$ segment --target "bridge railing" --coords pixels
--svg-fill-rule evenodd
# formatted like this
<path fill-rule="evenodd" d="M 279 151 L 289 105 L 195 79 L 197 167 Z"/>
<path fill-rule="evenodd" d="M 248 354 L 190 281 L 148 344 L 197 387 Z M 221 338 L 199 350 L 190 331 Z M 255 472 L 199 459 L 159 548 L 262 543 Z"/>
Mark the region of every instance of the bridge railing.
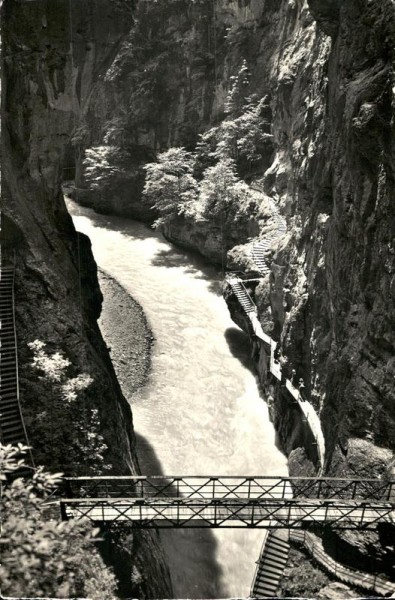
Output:
<path fill-rule="evenodd" d="M 387 502 L 369 502 L 362 500 L 343 500 L 291 499 L 277 500 L 264 498 L 246 500 L 231 498 L 220 499 L 172 498 L 145 498 L 72 498 L 60 500 L 62 518 L 88 518 L 94 521 L 107 521 L 126 520 L 132 522 L 137 526 L 172 527 L 244 527 L 273 528 L 273 521 L 277 521 L 275 528 L 298 528 L 304 523 L 330 523 L 333 528 L 375 530 L 379 522 L 392 522 L 393 505 Z"/>
<path fill-rule="evenodd" d="M 387 481 L 379 479 L 358 479 L 254 476 L 243 477 L 229 476 L 158 476 L 106 476 L 102 477 L 90 477 L 64 478 L 64 496 L 71 498 L 121 498 L 146 497 L 153 498 L 236 499 L 270 499 L 303 498 L 326 499 L 336 498 L 341 499 L 360 499 L 395 502 L 395 481 Z"/>

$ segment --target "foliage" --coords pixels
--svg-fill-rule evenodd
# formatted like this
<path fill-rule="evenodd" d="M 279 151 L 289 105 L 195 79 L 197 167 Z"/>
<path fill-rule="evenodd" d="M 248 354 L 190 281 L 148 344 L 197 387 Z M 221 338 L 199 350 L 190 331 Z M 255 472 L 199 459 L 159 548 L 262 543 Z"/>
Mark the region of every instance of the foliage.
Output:
<path fill-rule="evenodd" d="M 199 198 L 202 209 L 203 216 L 207 218 L 220 217 L 225 221 L 230 218 L 236 221 L 244 216 L 251 216 L 257 207 L 250 193 L 250 189 L 248 185 L 237 177 L 235 162 L 230 158 L 221 158 L 214 166 L 210 167 L 205 171 L 200 186 L 200 193 Z"/>
<path fill-rule="evenodd" d="M 104 142 L 106 145 L 120 148 L 121 147 L 123 148 L 128 145 L 129 139 L 131 132 L 129 128 L 128 121 L 128 116 L 124 113 L 114 115 L 105 125 L 105 131 Z"/>
<path fill-rule="evenodd" d="M 83 123 L 76 127 L 72 134 L 71 142 L 74 147 L 83 146 L 87 144 L 89 139 L 90 135 L 89 129 L 86 123 Z"/>
<path fill-rule="evenodd" d="M 105 145 L 85 149 L 85 159 L 83 160 L 84 176 L 92 191 L 105 187 L 111 186 L 116 178 L 120 176 L 127 176 L 128 170 L 129 155 L 126 151 L 122 150 L 118 146 Z"/>
<path fill-rule="evenodd" d="M 268 127 L 268 123 L 263 117 L 263 112 L 267 106 L 267 98 L 258 99 L 254 97 L 245 99 L 245 104 L 240 115 L 231 119 L 227 118 L 219 125 L 212 128 L 200 136 L 197 146 L 197 174 L 220 159 L 228 157 L 236 160 L 240 169 L 247 165 L 251 166 L 262 158 L 263 153 L 267 150 L 267 143 L 273 137 L 265 131 Z"/>
<path fill-rule="evenodd" d="M 229 78 L 232 84 L 225 103 L 225 113 L 232 116 L 239 114 L 243 106 L 249 85 L 250 81 L 250 75 L 246 60 L 244 58 L 242 64 L 237 74 Z"/>
<path fill-rule="evenodd" d="M 36 340 L 28 345 L 33 352 L 32 368 L 39 373 L 39 379 L 45 383 L 47 387 L 49 400 L 35 416 L 34 429 L 41 444 L 51 449 L 51 464 L 55 467 L 75 473 L 84 470 L 96 471 L 111 468 L 106 463 L 104 457 L 107 447 L 100 432 L 100 422 L 97 409 L 86 406 L 85 391 L 94 382 L 88 374 L 84 373 L 71 377 L 68 373 L 71 367 L 70 361 L 59 352 L 49 355 L 45 350 L 45 345 L 42 341 Z"/>
<path fill-rule="evenodd" d="M 144 197 L 153 202 L 155 208 L 160 212 L 160 218 L 155 222 L 156 226 L 162 225 L 178 215 L 184 214 L 185 215 L 192 214 L 197 197 L 197 183 L 193 176 L 194 157 L 191 153 L 182 148 L 170 148 L 172 149 L 158 155 L 158 161 L 155 163 L 150 163 L 145 166 L 146 172 L 146 183 L 143 193 Z"/>
<path fill-rule="evenodd" d="M 112 571 L 105 566 L 94 545 L 94 541 L 99 530 L 92 528 L 89 522 L 73 520 L 60 523 L 49 518 L 43 503 L 49 496 L 59 480 L 60 473 L 52 475 L 45 472 L 41 467 L 35 470 L 31 479 L 24 479 L 15 472 L 21 467 L 28 468 L 19 457 L 29 448 L 19 445 L 17 447 L 0 445 L 0 453 L 2 489 L 2 562 L 0 568 L 3 595 L 15 597 L 42 597 L 63 598 L 88 597 L 92 599 L 115 598 L 116 581 Z"/>

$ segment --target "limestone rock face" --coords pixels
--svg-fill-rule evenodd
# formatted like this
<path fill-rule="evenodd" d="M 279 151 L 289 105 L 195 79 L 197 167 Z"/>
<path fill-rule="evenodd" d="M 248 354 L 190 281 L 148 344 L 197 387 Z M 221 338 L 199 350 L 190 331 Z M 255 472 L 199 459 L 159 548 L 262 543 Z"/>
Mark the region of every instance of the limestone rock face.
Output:
<path fill-rule="evenodd" d="M 395 406 L 393 392 L 394 307 L 390 289 L 393 285 L 394 257 L 393 153 L 394 147 L 392 78 L 393 70 L 390 40 L 394 38 L 394 12 L 392 3 L 374 2 L 365 5 L 353 3 L 340 6 L 338 32 L 330 38 L 325 35 L 328 29 L 322 22 L 325 16 L 335 14 L 331 2 L 310 2 L 312 14 L 317 16 L 318 30 L 314 23 L 300 30 L 306 38 L 304 46 L 311 49 L 302 57 L 292 53 L 291 42 L 287 60 L 280 60 L 280 71 L 290 67 L 295 75 L 291 89 L 279 82 L 273 127 L 278 151 L 267 184 L 287 215 L 291 236 L 278 252 L 275 263 L 282 267 L 280 287 L 275 284 L 280 272 L 273 268 L 272 309 L 279 326 L 284 352 L 304 382 L 321 413 L 329 457 L 337 444 L 347 454 L 344 442 L 350 436 L 365 438 L 379 445 L 394 449 Z"/>
<path fill-rule="evenodd" d="M 121 6 L 121 12 L 115 20 L 116 4 L 110 1 L 71 2 L 73 13 L 69 14 L 69 3 L 62 0 L 19 2 L 8 0 L 2 6 L 2 48 L 4 67 L 2 98 L 2 239 L 3 261 L 15 258 L 17 329 L 20 361 L 21 401 L 28 414 L 34 412 L 39 403 L 51 402 L 46 385 L 29 366 L 33 358 L 27 344 L 37 339 L 45 341 L 49 353 L 60 352 L 71 361 L 76 374 L 86 372 L 95 380 L 86 393 L 87 404 L 97 410 L 101 433 L 108 447 L 105 460 L 112 465 L 112 473 L 123 474 L 139 472 L 130 407 L 122 395 L 106 348 L 96 322 L 101 310 L 101 296 L 89 240 L 84 236 L 77 236 L 65 206 L 60 187 L 61 171 L 74 157 L 70 155 L 70 135 L 96 80 L 116 49 L 116 45 L 122 37 L 129 11 Z M 138 564 L 140 585 L 124 582 L 124 596 L 153 597 L 171 596 L 170 580 L 156 537 L 136 533 L 132 558 L 116 567 L 132 571 L 133 564 Z M 37 462 L 51 467 L 51 447 L 38 438 L 33 428 L 29 427 L 30 442 L 37 451 Z M 148 567 L 147 555 L 153 557 Z"/>
<path fill-rule="evenodd" d="M 321 417 L 325 434 L 329 471 L 339 469 L 339 460 L 347 470 L 347 438 L 363 438 L 375 445 L 394 449 L 395 431 L 394 364 L 394 202 L 394 129 L 393 52 L 395 29 L 393 1 L 345 2 L 337 0 L 245 0 L 241 2 L 230 0 L 171 0 L 161 3 L 137 2 L 134 24 L 127 33 L 103 79 L 99 81 L 82 117 L 91 125 L 89 137 L 81 147 L 117 140 L 130 152 L 130 180 L 111 196 L 88 193 L 84 200 L 99 209 L 152 220 L 154 216 L 141 200 L 141 166 L 157 152 L 180 144 L 192 149 L 199 133 L 224 118 L 224 102 L 231 85 L 230 76 L 235 74 L 245 58 L 251 75 L 250 93 L 269 98 L 272 144 L 256 171 L 242 174 L 247 180 L 259 179 L 261 190 L 274 201 L 288 225 L 287 235 L 272 250 L 272 272 L 254 292 L 263 326 L 281 345 L 286 375 L 294 369 Z M 167 239 L 198 250 L 219 264 L 226 262 L 232 269 L 253 270 L 246 240 L 257 235 L 255 225 L 265 235 L 259 219 L 237 239 L 237 224 L 227 223 L 226 245 L 218 223 L 198 224 L 181 218 L 164 229 Z M 280 428 L 285 414 L 273 415 Z M 225 261 L 222 253 L 234 244 Z"/>

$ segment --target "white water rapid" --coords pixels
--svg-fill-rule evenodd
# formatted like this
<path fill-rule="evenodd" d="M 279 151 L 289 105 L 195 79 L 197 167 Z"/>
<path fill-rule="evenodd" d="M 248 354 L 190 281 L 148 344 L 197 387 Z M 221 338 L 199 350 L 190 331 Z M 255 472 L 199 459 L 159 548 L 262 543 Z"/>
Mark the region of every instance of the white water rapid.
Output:
<path fill-rule="evenodd" d="M 153 349 L 152 368 L 148 383 L 130 398 L 138 442 L 139 459 L 144 474 L 191 475 L 287 475 L 286 459 L 275 446 L 275 432 L 269 420 L 267 407 L 260 394 L 251 366 L 246 336 L 233 324 L 221 294 L 221 273 L 191 253 L 177 249 L 145 225 L 126 219 L 99 215 L 68 200 L 68 206 L 77 229 L 90 237 L 95 258 L 99 266 L 113 277 L 142 305 L 155 338 Z M 265 532 L 258 529 L 194 529 L 165 531 L 161 534 L 177 598 L 213 598 L 248 597 L 253 576 Z"/>

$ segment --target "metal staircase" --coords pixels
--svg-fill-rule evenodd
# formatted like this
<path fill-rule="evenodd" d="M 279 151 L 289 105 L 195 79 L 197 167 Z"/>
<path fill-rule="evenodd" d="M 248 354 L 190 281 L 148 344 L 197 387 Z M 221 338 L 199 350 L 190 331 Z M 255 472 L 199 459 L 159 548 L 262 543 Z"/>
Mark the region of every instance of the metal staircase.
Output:
<path fill-rule="evenodd" d="M 18 444 L 29 445 L 20 405 L 19 396 L 17 345 L 15 326 L 14 291 L 14 267 L 0 267 L 0 274 L 0 425 L 1 443 L 6 444 Z"/>
<path fill-rule="evenodd" d="M 286 234 L 287 229 L 286 222 L 280 214 L 277 206 L 274 201 L 270 199 L 272 216 L 276 225 L 276 230 L 270 233 L 253 245 L 251 253 L 253 259 L 261 274 L 265 276 L 270 272 L 270 265 L 267 260 L 266 257 L 274 245 L 278 244 L 283 236 Z M 256 191 L 263 192 L 256 183 L 253 187 Z"/>
<path fill-rule="evenodd" d="M 249 294 L 244 285 L 240 279 L 236 277 L 228 277 L 227 280 L 245 312 L 247 313 L 256 313 L 256 308 L 255 304 Z"/>
<path fill-rule="evenodd" d="M 288 541 L 289 535 L 287 531 L 274 529 L 269 531 L 264 544 L 257 564 L 257 568 L 251 591 L 251 596 L 255 598 L 266 598 L 275 597 L 287 562 L 290 547 Z"/>

